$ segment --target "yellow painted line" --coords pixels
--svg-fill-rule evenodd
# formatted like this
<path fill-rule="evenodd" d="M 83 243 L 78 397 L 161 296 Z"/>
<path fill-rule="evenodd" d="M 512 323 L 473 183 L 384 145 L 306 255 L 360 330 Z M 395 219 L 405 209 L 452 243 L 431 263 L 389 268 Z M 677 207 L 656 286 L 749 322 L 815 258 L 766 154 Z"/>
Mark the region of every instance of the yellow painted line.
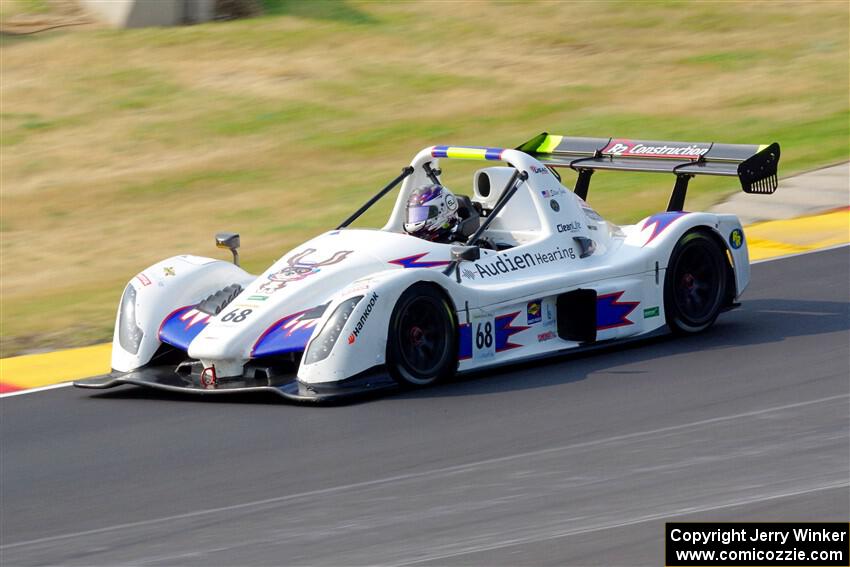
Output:
<path fill-rule="evenodd" d="M 765 239 L 749 238 L 749 257 L 751 262 L 776 257 L 805 252 L 811 249 L 806 246 L 801 246 Z"/>
<path fill-rule="evenodd" d="M 759 223 L 745 227 L 751 262 L 755 261 L 844 244 L 850 242 L 850 208 L 823 214 L 800 218 Z M 110 372 L 111 343 L 88 347 L 0 359 L 0 390 L 20 390 L 45 386 Z"/>
<path fill-rule="evenodd" d="M 0 383 L 19 389 L 29 389 L 110 372 L 111 343 L 107 343 L 88 347 L 0 359 Z"/>
<path fill-rule="evenodd" d="M 745 227 L 745 235 L 748 241 L 750 261 L 754 261 L 835 246 L 850 242 L 850 209 L 842 209 L 818 215 L 758 223 Z"/>

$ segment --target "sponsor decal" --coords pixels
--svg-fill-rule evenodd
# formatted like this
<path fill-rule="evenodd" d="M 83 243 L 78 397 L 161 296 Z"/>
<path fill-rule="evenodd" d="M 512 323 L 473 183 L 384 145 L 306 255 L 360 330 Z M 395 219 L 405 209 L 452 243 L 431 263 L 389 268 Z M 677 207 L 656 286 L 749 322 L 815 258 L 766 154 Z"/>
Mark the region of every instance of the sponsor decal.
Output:
<path fill-rule="evenodd" d="M 379 297 L 374 291 L 362 314 L 348 338 L 348 344 L 354 344 L 360 333 L 364 327 Z"/>
<path fill-rule="evenodd" d="M 568 232 L 574 232 L 581 229 L 582 224 L 578 221 L 574 221 L 567 224 L 560 223 L 556 225 L 557 232 L 561 233 Z"/>
<path fill-rule="evenodd" d="M 557 196 L 566 194 L 567 190 L 561 187 L 556 187 L 558 188 L 543 190 L 539 191 L 544 198 L 552 198 Z"/>
<path fill-rule="evenodd" d="M 743 245 L 744 239 L 743 231 L 739 228 L 735 228 L 730 234 L 729 239 L 730 246 L 734 249 L 739 249 Z"/>
<path fill-rule="evenodd" d="M 429 253 L 425 252 L 425 253 L 418 254 L 398 259 L 390 260 L 389 263 L 407 268 L 428 268 L 448 265 L 450 261 L 435 260 L 433 261 L 425 261 L 421 260 Z"/>
<path fill-rule="evenodd" d="M 647 318 L 658 317 L 660 313 L 660 310 L 658 306 L 654 306 L 654 307 L 643 309 L 643 315 L 645 319 Z"/>
<path fill-rule="evenodd" d="M 542 321 L 542 315 L 541 300 L 540 299 L 527 303 L 527 324 L 531 325 L 538 323 Z"/>
<path fill-rule="evenodd" d="M 469 279 L 473 279 L 474 280 L 476 276 L 475 272 L 471 270 L 468 268 L 462 268 L 461 272 L 463 276 Z"/>
<path fill-rule="evenodd" d="M 264 295 L 252 295 L 247 298 L 247 300 L 252 301 L 264 301 L 268 299 L 268 296 Z"/>
<path fill-rule="evenodd" d="M 577 258 L 573 247 L 565 248 L 557 247 L 553 250 L 548 252 L 534 253 L 528 252 L 521 254 L 514 254 L 500 253 L 495 261 L 484 264 L 477 263 L 473 265 L 478 275 L 484 278 L 497 276 L 534 267 L 541 264 L 572 260 Z"/>
<path fill-rule="evenodd" d="M 494 357 L 496 353 L 494 334 L 495 325 L 493 316 L 488 314 L 472 318 L 472 357 L 475 359 L 486 359 Z"/>
<path fill-rule="evenodd" d="M 686 212 L 666 212 L 653 215 L 647 219 L 641 228 L 641 232 L 652 226 L 652 231 L 648 239 L 643 246 L 647 245 L 651 242 L 675 221 L 682 216 L 689 214 Z"/>
<path fill-rule="evenodd" d="M 538 342 L 543 342 L 551 340 L 555 338 L 556 338 L 556 334 L 552 331 L 546 331 L 548 332 L 541 333 L 537 335 L 537 338 Z"/>
<path fill-rule="evenodd" d="M 144 286 L 148 286 L 152 283 L 150 279 L 143 273 L 139 273 L 136 277 L 137 280 Z"/>
<path fill-rule="evenodd" d="M 537 166 L 531 165 L 530 169 L 533 173 L 540 174 L 544 174 L 548 173 L 548 169 L 545 167 L 541 166 Z"/>
<path fill-rule="evenodd" d="M 629 157 L 649 157 L 670 158 L 697 159 L 705 154 L 709 151 L 709 146 L 705 145 L 690 144 L 686 145 L 671 143 L 651 146 L 644 143 L 627 140 L 613 140 L 606 148 L 602 150 L 602 154 L 610 154 L 616 156 Z"/>
<path fill-rule="evenodd" d="M 458 353 L 459 360 L 489 358 L 500 352 L 524 346 L 513 343 L 509 340 L 516 334 L 530 328 L 526 326 L 513 326 L 513 322 L 521 311 L 511 313 L 495 317 L 487 316 L 472 319 L 471 324 L 462 324 L 458 326 L 458 338 L 459 342 Z"/>
<path fill-rule="evenodd" d="M 550 207 L 556 212 L 560 211 L 560 207 L 559 203 L 555 200 L 554 199 L 550 201 Z"/>
<path fill-rule="evenodd" d="M 447 194 L 445 198 L 445 202 L 447 207 L 449 211 L 453 211 L 457 209 L 458 206 L 455 197 L 452 195 Z"/>
<path fill-rule="evenodd" d="M 176 273 L 173 267 L 163 267 L 163 272 L 166 277 L 170 276 L 174 276 L 177 274 Z"/>
<path fill-rule="evenodd" d="M 317 251 L 313 248 L 309 248 L 301 252 L 295 254 L 287 260 L 287 266 L 278 271 L 267 276 L 269 281 L 259 286 L 255 293 L 270 295 L 291 283 L 302 280 L 320 271 L 321 267 L 335 264 L 340 262 L 353 252 L 352 250 L 336 251 L 328 258 L 318 261 L 309 261 L 305 259 Z"/>
<path fill-rule="evenodd" d="M 624 292 L 624 290 L 604 295 L 597 296 L 597 330 L 603 330 L 632 325 L 633 321 L 629 320 L 628 317 L 636 308 L 640 302 L 634 301 L 619 301 Z"/>

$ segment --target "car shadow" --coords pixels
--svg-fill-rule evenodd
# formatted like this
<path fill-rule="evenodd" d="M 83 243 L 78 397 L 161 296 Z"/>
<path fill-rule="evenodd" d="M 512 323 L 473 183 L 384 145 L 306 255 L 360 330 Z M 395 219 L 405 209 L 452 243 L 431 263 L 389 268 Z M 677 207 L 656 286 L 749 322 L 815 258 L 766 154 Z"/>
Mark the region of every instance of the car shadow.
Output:
<path fill-rule="evenodd" d="M 777 343 L 796 337 L 825 335 L 850 330 L 850 303 L 810 300 L 754 299 L 747 302 L 740 308 L 722 315 L 711 329 L 698 335 L 678 337 L 669 333 L 625 342 L 613 342 L 588 351 L 562 354 L 534 361 L 522 361 L 459 376 L 448 382 L 425 389 L 370 393 L 322 404 L 304 403 L 298 405 L 325 407 L 345 406 L 382 399 L 395 401 L 454 396 L 472 396 L 542 388 L 585 380 L 600 372 L 611 374 L 644 374 L 642 370 L 616 370 L 619 366 L 677 355 Z M 157 390 L 132 386 L 124 386 L 92 394 L 93 399 L 138 399 L 188 401 L 203 403 L 276 404 L 293 404 L 271 393 L 247 393 L 222 396 L 205 396 Z M 563 364 L 577 361 L 581 364 Z"/>
<path fill-rule="evenodd" d="M 825 335 L 850 330 L 850 304 L 830 301 L 758 299 L 749 301 L 737 310 L 721 315 L 716 324 L 706 332 L 691 336 L 675 336 L 670 333 L 626 342 L 614 342 L 594 350 L 574 353 L 569 352 L 533 362 L 520 362 L 458 376 L 450 382 L 427 389 L 403 392 L 394 399 L 476 395 L 542 388 L 585 380 L 597 373 L 616 374 L 643 374 L 642 370 L 616 370 L 622 365 L 659 359 L 668 356 L 777 343 L 796 337 Z M 563 364 L 577 361 L 581 364 Z"/>
<path fill-rule="evenodd" d="M 104 390 L 87 390 L 93 393 L 89 397 L 93 399 L 153 400 L 165 401 L 169 400 L 183 403 L 188 402 L 236 404 L 285 404 L 287 401 L 273 393 L 261 392 L 235 393 L 226 395 L 206 395 L 168 391 L 132 385 L 127 384 Z"/>

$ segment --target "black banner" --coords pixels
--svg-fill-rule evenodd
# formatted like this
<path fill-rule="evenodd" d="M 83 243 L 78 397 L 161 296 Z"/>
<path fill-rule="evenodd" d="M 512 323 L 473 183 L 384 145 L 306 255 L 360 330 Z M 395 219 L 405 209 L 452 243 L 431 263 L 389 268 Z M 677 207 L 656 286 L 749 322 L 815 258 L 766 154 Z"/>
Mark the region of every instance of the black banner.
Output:
<path fill-rule="evenodd" d="M 677 523 L 666 523 L 665 534 L 665 566 L 671 567 L 726 566 L 755 566 L 846 567 L 850 565 L 850 523 L 812 523 L 808 522 L 790 523 Z"/>

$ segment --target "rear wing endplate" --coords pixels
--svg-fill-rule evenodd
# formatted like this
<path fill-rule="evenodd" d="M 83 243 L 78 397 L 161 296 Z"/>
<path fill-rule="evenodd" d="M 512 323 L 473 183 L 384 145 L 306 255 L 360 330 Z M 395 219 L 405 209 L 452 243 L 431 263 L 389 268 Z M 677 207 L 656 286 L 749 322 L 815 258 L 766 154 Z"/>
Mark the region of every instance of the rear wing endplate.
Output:
<path fill-rule="evenodd" d="M 578 172 L 575 193 L 586 199 L 591 174 L 597 170 L 632 171 L 676 174 L 676 182 L 667 210 L 682 210 L 688 182 L 694 175 L 733 176 L 739 178 L 743 192 L 755 194 L 772 194 L 777 189 L 780 148 L 778 143 L 767 145 L 748 145 L 635 140 L 630 139 L 569 137 L 549 134 L 544 132 L 518 147 L 517 150 L 525 152 L 549 167 L 568 167 Z"/>

